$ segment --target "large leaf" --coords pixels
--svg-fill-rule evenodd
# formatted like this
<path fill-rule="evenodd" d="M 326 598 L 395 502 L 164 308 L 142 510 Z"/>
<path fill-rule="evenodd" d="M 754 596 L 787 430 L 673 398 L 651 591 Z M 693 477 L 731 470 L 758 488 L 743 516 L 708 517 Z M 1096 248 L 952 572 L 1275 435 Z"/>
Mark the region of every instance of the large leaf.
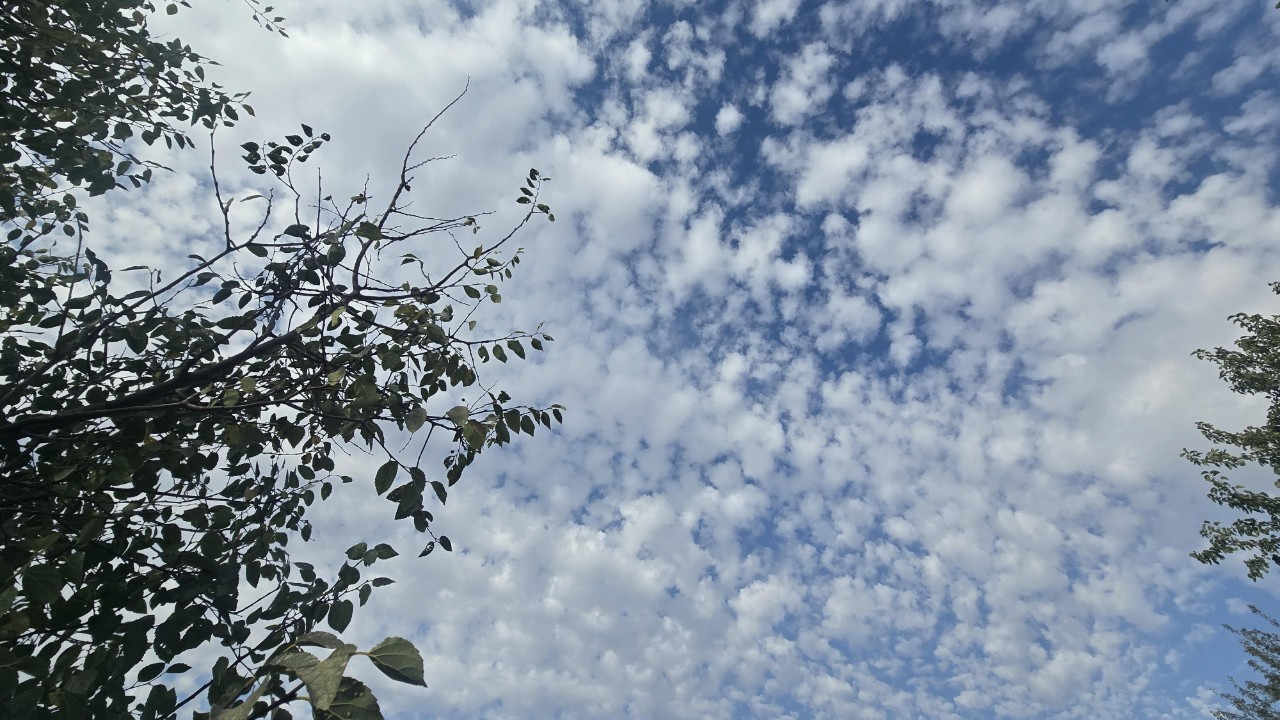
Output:
<path fill-rule="evenodd" d="M 426 687 L 423 658 L 417 649 L 406 639 L 392 636 L 385 639 L 367 653 L 373 664 L 387 676 L 400 682 Z"/>
<path fill-rule="evenodd" d="M 380 467 L 377 472 L 375 478 L 375 491 L 380 495 L 384 494 L 393 482 L 398 472 L 399 464 L 396 460 L 389 460 Z"/>
<path fill-rule="evenodd" d="M 299 637 L 296 642 L 299 645 L 312 645 L 330 649 L 341 648 L 344 644 L 340 638 L 333 634 L 325 631 L 311 631 Z"/>
<path fill-rule="evenodd" d="M 370 689 L 358 680 L 348 677 L 344 677 L 338 694 L 330 705 L 328 710 L 331 715 L 342 720 L 384 720 L 376 699 Z"/>
<path fill-rule="evenodd" d="M 357 650 L 356 645 L 344 644 L 332 651 L 328 657 L 315 665 L 295 669 L 295 672 L 304 683 L 312 706 L 318 710 L 327 710 L 337 695 L 349 660 Z"/>
<path fill-rule="evenodd" d="M 213 720 L 247 720 L 250 716 L 252 712 L 254 704 L 259 700 L 268 687 L 268 683 L 264 682 L 259 685 L 243 702 L 232 708 L 224 710 L 214 709 L 211 714 Z"/>

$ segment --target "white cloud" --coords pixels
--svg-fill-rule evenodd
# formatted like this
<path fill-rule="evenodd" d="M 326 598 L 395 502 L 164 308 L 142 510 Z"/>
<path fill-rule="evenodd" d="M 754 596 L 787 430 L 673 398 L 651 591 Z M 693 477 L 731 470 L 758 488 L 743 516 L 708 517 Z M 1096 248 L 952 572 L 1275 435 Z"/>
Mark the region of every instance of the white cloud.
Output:
<path fill-rule="evenodd" d="M 725 103 L 717 113 L 715 120 L 715 126 L 717 133 L 723 136 L 731 134 L 740 127 L 744 117 L 740 110 L 734 105 Z"/>
<path fill-rule="evenodd" d="M 834 85 L 827 75 L 837 59 L 821 41 L 805 45 L 800 54 L 787 61 L 782 77 L 771 88 L 769 99 L 772 117 L 777 122 L 784 125 L 795 125 L 822 106 L 833 93 Z"/>
<path fill-rule="evenodd" d="M 818 37 L 801 36 L 798 2 L 681 10 L 680 21 L 652 28 L 641 2 L 556 6 L 500 0 L 469 9 L 402 2 L 298 8 L 288 42 L 246 29 L 230 10 L 190 15 L 229 86 L 253 88 L 261 119 L 218 142 L 310 123 L 336 137 L 320 155 L 326 187 L 348 189 L 392 166 L 405 140 L 471 76 L 472 91 L 429 137 L 431 154 L 459 154 L 422 175 L 424 206 L 500 210 L 483 228 L 496 233 L 516 216 L 512 194 L 530 165 L 553 177 L 545 196 L 559 217 L 518 237 L 527 252 L 500 305 L 483 313 L 482 328 L 531 327 L 544 320 L 557 341 L 535 362 L 483 368 L 513 394 L 568 404 L 567 425 L 484 457 L 437 515 L 460 551 L 392 566 L 399 583 L 377 594 L 352 630 L 363 641 L 391 633 L 411 634 L 427 654 L 429 692 L 377 685 L 391 716 L 459 717 L 1189 717 L 1206 697 L 1188 677 L 1187 628 L 1217 627 L 1215 592 L 1231 571 L 1202 571 L 1186 558 L 1208 501 L 1178 451 L 1199 444 L 1194 419 L 1231 424 L 1257 406 L 1238 400 L 1190 351 L 1234 338 L 1225 315 L 1242 309 L 1273 312 L 1279 221 L 1268 174 L 1276 154 L 1271 66 L 1219 83 L 1242 97 L 1227 110 L 1206 107 L 1194 86 L 1225 69 L 1188 64 L 1169 104 L 1109 125 L 1100 97 L 1143 80 L 1170 34 L 1233 12 L 1199 0 L 1181 0 L 1147 30 L 1133 26 L 1136 4 L 1033 2 L 1016 10 L 967 1 L 948 7 L 898 1 L 828 4 L 817 11 Z M 146 192 L 111 196 L 94 233 L 130 243 L 123 252 L 186 255 L 182 239 L 209 235 L 201 153 L 176 160 L 180 173 Z M 322 505 L 323 544 L 299 551 L 325 557 L 357 540 L 390 537 L 404 553 L 419 542 L 372 504 Z M 894 65 L 877 30 L 927 15 L 920 37 L 963 57 L 964 72 L 920 57 Z M 754 105 L 777 123 L 763 139 L 742 121 Z M 1004 51 L 1023 53 L 1011 73 L 982 63 Z M 1244 64 L 1270 51 L 1229 43 Z M 735 22 L 768 38 L 745 48 Z M 228 173 L 239 193 L 258 181 Z M 1052 85 L 1060 71 L 1085 84 Z"/>
<path fill-rule="evenodd" d="M 759 38 L 762 38 L 793 20 L 801 4 L 800 0 L 764 0 L 753 5 L 753 10 L 749 28 L 752 34 Z"/>

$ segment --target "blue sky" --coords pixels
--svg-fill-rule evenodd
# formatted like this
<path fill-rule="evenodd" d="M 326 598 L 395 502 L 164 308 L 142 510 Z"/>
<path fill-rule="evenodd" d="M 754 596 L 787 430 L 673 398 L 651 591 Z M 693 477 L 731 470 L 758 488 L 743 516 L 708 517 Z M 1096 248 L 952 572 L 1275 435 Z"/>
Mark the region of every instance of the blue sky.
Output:
<path fill-rule="evenodd" d="M 391 565 L 400 582 L 381 591 L 350 629 L 356 639 L 408 634 L 425 651 L 429 691 L 376 685 L 394 718 L 1067 718 L 1200 717 L 1243 657 L 1219 624 L 1249 622 L 1244 602 L 1276 607 L 1276 582 L 1247 583 L 1241 563 L 1204 569 L 1188 557 L 1212 508 L 1180 449 L 1199 446 L 1196 419 L 1233 427 L 1262 420 L 1261 406 L 1235 398 L 1191 351 L 1232 341 L 1231 312 L 1276 310 L 1267 282 L 1280 279 L 1276 177 L 1280 14 L 1266 3 L 978 1 L 757 2 L 279 2 L 292 36 L 286 41 L 255 28 L 235 3 L 209 3 L 160 22 L 221 63 L 219 80 L 252 94 L 259 118 L 219 137 L 220 145 L 282 135 L 304 122 L 335 137 L 319 156 L 327 188 L 385 187 L 409 138 L 470 79 L 470 92 L 427 137 L 429 155 L 457 154 L 417 182 L 423 206 L 455 213 L 497 209 L 484 231 L 497 232 L 515 217 L 514 191 L 531 165 L 553 177 L 544 194 L 560 220 L 523 233 L 524 261 L 483 327 L 543 327 L 558 340 L 532 362 L 485 370 L 517 397 L 569 406 L 564 429 L 485 456 L 437 516 L 459 551 Z M 108 197 L 95 231 L 128 265 L 138 256 L 182 258 L 217 226 L 202 152 L 164 158 L 176 171 L 145 191 Z M 318 536 L 301 554 L 328 562 L 356 540 L 419 544 L 381 505 L 348 495 L 320 510 Z M 241 196 L 262 190 L 261 178 L 226 167 L 226 190 Z M 354 455 L 345 470 L 371 473 L 382 460 Z M 251 208 L 238 205 L 242 227 L 257 223 Z"/>

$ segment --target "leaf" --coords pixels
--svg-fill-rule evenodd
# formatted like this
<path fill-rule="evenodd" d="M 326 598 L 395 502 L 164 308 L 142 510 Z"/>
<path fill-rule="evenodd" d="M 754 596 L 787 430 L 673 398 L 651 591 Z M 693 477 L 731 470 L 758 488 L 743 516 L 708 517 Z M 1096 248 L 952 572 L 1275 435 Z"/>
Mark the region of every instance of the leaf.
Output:
<path fill-rule="evenodd" d="M 366 221 L 360 223 L 355 232 L 355 236 L 374 241 L 381 240 L 383 236 L 379 226 L 371 222 Z"/>
<path fill-rule="evenodd" d="M 344 600 L 340 600 L 333 603 L 327 617 L 327 621 L 330 627 L 339 632 L 344 631 L 350 623 L 354 610 L 354 606 L 350 601 Z"/>
<path fill-rule="evenodd" d="M 452 545 L 450 540 L 447 536 L 441 535 L 439 538 L 439 543 L 442 548 L 448 552 L 452 552 Z"/>
<path fill-rule="evenodd" d="M 426 687 L 424 675 L 424 663 L 421 654 L 408 640 L 398 637 L 388 637 L 369 651 L 367 655 L 376 667 L 388 677 L 399 682 Z"/>
<path fill-rule="evenodd" d="M 312 706 L 318 710 L 327 710 L 338 693 L 349 660 L 357 650 L 356 646 L 348 644 L 340 644 L 322 661 L 313 666 L 295 669 L 295 674 L 305 683 Z"/>
<path fill-rule="evenodd" d="M 485 425 L 476 421 L 469 421 L 463 428 L 463 437 L 468 446 L 474 450 L 480 449 L 483 445 L 488 433 L 489 428 Z"/>
<path fill-rule="evenodd" d="M 399 464 L 395 459 L 387 461 L 378 470 L 375 477 L 375 490 L 378 495 L 383 495 L 393 482 L 398 472 Z"/>
<path fill-rule="evenodd" d="M 59 598 L 64 582 L 57 568 L 48 564 L 28 566 L 23 572 L 23 592 L 33 604 L 48 604 Z"/>
<path fill-rule="evenodd" d="M 444 484 L 438 481 L 431 481 L 431 486 L 441 503 L 444 504 L 447 498 L 447 492 Z"/>
<path fill-rule="evenodd" d="M 436 545 L 435 541 L 429 541 L 423 550 L 418 557 L 424 557 L 430 555 L 433 550 L 434 550 Z"/>
<path fill-rule="evenodd" d="M 519 358 L 523 359 L 527 358 L 522 344 L 515 340 L 509 340 L 507 343 L 507 347 L 511 349 Z"/>
<path fill-rule="evenodd" d="M 247 720 L 250 716 L 254 706 L 268 688 L 269 683 L 263 682 L 241 703 L 235 707 L 227 710 L 215 710 L 211 713 L 214 720 Z"/>
<path fill-rule="evenodd" d="M 343 646 L 345 644 L 335 635 L 325 631 L 311 631 L 301 636 L 296 640 L 296 644 L 301 645 L 312 645 L 322 647 L 329 649 L 335 649 Z"/>
<path fill-rule="evenodd" d="M 166 667 L 166 663 L 162 662 L 148 664 L 138 671 L 137 678 L 138 682 L 143 683 L 147 683 L 160 675 Z"/>
<path fill-rule="evenodd" d="M 286 228 L 283 232 L 284 235 L 288 235 L 293 237 L 304 238 L 308 237 L 310 233 L 308 226 L 301 224 L 293 224 Z"/>
<path fill-rule="evenodd" d="M 391 546 L 385 543 L 378 543 L 374 549 L 377 554 L 377 558 L 383 560 L 393 558 L 400 554 Z"/>
<path fill-rule="evenodd" d="M 417 432 L 426 422 L 428 418 L 425 408 L 418 406 L 413 409 L 405 418 L 405 427 L 412 433 Z"/>
<path fill-rule="evenodd" d="M 342 677 L 339 692 L 329 707 L 329 713 L 340 720 L 383 720 L 376 698 L 368 687 L 354 678 Z"/>
<path fill-rule="evenodd" d="M 319 658 L 312 654 L 304 651 L 292 651 L 276 657 L 269 664 L 273 666 L 295 671 L 299 669 L 311 667 L 318 664 L 320 662 Z"/>
<path fill-rule="evenodd" d="M 359 542 L 349 548 L 346 552 L 347 558 L 354 561 L 358 559 L 367 551 L 367 544 L 363 542 Z"/>
<path fill-rule="evenodd" d="M 470 411 L 468 407 L 464 405 L 457 405 L 452 408 L 446 413 L 446 417 L 456 425 L 463 426 L 467 421 L 470 415 Z"/>

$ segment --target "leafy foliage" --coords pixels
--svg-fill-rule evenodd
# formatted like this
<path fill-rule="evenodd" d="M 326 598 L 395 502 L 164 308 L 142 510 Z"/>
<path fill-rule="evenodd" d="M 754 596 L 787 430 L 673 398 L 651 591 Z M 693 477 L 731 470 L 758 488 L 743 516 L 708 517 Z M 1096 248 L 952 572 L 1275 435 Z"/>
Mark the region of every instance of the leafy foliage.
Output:
<path fill-rule="evenodd" d="M 9 718 L 40 712 L 65 717 L 167 716 L 182 704 L 165 677 L 188 671 L 181 654 L 214 641 L 229 652 L 204 688 L 214 717 L 255 717 L 298 696 L 283 685 L 289 675 L 305 684 L 318 717 L 377 717 L 364 686 L 333 679 L 355 650 L 344 644 L 311 668 L 290 648 L 310 637 L 321 622 L 340 633 L 384 578 L 365 578 L 361 570 L 399 553 L 386 543 L 352 546 L 335 579 L 323 580 L 311 565 L 289 561 L 290 536 L 311 537 L 305 510 L 339 483 L 368 482 L 394 506 L 394 514 L 430 538 L 422 554 L 453 543 L 433 532 L 427 489 L 441 502 L 479 452 L 562 418 L 561 409 L 512 405 L 509 394 L 481 384 L 477 367 L 506 348 L 521 357 L 552 339 L 540 330 L 476 339 L 471 315 L 481 303 L 501 300 L 496 285 L 511 276 L 520 252 L 502 256 L 500 250 L 543 206 L 533 203 L 518 226 L 496 240 L 462 252 L 438 274 L 401 246 L 434 234 L 478 233 L 477 215 L 425 220 L 405 209 L 414 169 L 407 153 L 392 200 L 379 212 L 363 192 L 340 205 L 325 197 L 316 225 L 298 223 L 303 206 L 289 170 L 301 151 L 287 155 L 280 180 L 294 193 L 294 224 L 268 236 L 274 201 L 266 196 L 241 200 L 266 204 L 259 230 L 240 240 L 227 233 L 223 249 L 170 280 L 145 267 L 143 288 L 120 294 L 106 264 L 80 241 L 75 256 L 59 256 L 32 234 L 15 228 L 0 251 L 0 299 L 5 309 L 0 346 L 0 547 L 0 596 L 0 699 Z M 438 481 L 387 445 L 387 429 L 447 433 L 453 444 Z M 421 661 L 404 641 L 390 639 L 367 653 L 392 678 L 422 685 Z M 370 478 L 335 475 L 335 451 L 352 442 L 387 458 Z M 434 412 L 442 397 L 461 388 L 473 388 L 484 401 Z M 546 178 L 531 169 L 524 186 L 534 199 Z M 228 228 L 232 199 L 223 200 L 215 178 L 214 190 Z M 260 593 L 241 598 L 242 581 Z"/>
<path fill-rule="evenodd" d="M 149 32 L 149 16 L 157 10 L 152 0 L 11 0 L 0 18 L 0 221 L 42 220 L 45 233 L 74 218 L 74 209 L 60 202 L 67 189 L 80 186 L 95 196 L 126 180 L 136 187 L 151 178 L 155 163 L 141 161 L 126 145 L 134 136 L 149 145 L 161 140 L 168 146 L 186 147 L 192 143 L 181 126 L 233 124 L 241 112 L 254 113 L 241 94 L 228 96 L 218 84 L 206 81 L 204 66 L 214 64 L 177 39 L 162 43 Z M 254 0 L 248 3 L 255 20 L 278 32 L 280 18 L 269 17 L 272 8 L 260 8 Z M 186 0 L 165 5 L 166 12 L 173 15 Z"/>
<path fill-rule="evenodd" d="M 508 349 L 520 359 L 552 338 L 538 331 L 479 338 L 471 316 L 483 302 L 500 302 L 499 286 L 520 260 L 503 246 L 535 215 L 553 216 L 536 198 L 545 178 L 531 169 L 518 196 L 529 210 L 511 231 L 465 252 L 458 241 L 431 244 L 427 259 L 399 250 L 434 237 L 479 236 L 478 214 L 433 219 L 408 212 L 413 151 L 435 118 L 410 145 L 386 209 L 376 210 L 365 191 L 340 204 L 327 196 L 305 206 L 292 172 L 331 138 L 307 126 L 280 142 L 246 143 L 244 161 L 291 193 L 291 219 L 279 223 L 274 194 L 224 199 L 215 173 L 212 184 L 225 230 L 220 249 L 166 280 L 159 268 L 137 266 L 120 282 L 86 242 L 89 220 L 69 188 L 95 194 L 148 181 L 157 167 L 130 154 L 132 139 L 190 147 L 181 125 L 229 125 L 253 109 L 204 79 L 206 60 L 178 41 L 156 42 L 147 28 L 151 2 L 123 0 L 95 2 L 17 0 L 0 19 L 0 221 L 7 235 L 0 249 L 0 655 L 0 717 L 167 719 L 193 701 L 213 718 L 289 718 L 288 705 L 305 700 L 317 718 L 379 718 L 378 703 L 364 684 L 346 675 L 351 658 L 364 654 L 385 675 L 408 684 L 425 685 L 423 659 L 406 640 L 391 637 L 364 652 L 319 626 L 341 633 L 386 577 L 365 575 L 373 564 L 400 554 L 391 544 L 355 544 L 333 578 L 289 557 L 288 542 L 312 537 L 305 511 L 342 483 L 371 484 L 396 515 L 427 537 L 422 556 L 453 542 L 433 530 L 427 487 L 440 503 L 479 452 L 562 418 L 561 407 L 525 407 L 480 380 L 478 367 Z M 337 475 L 336 453 L 360 449 L 378 456 L 372 478 Z M 440 479 L 430 479 L 418 464 L 436 430 L 450 447 Z M 230 214 L 235 203 L 257 203 L 262 221 L 248 237 L 232 236 Z M 416 458 L 402 457 L 386 443 L 391 429 L 426 435 Z M 192 668 L 183 655 L 210 646 L 220 655 L 213 668 Z M 270 8 L 245 0 L 256 21 L 284 35 Z M 206 682 L 181 699 L 174 686 L 188 672 Z M 436 410 L 465 387 L 478 401 Z M 301 648 L 314 646 L 330 651 L 323 659 Z"/>
<path fill-rule="evenodd" d="M 1280 661 L 1280 634 L 1270 630 L 1233 628 L 1227 624 L 1227 629 L 1237 636 L 1245 650 L 1252 656 L 1248 662 L 1249 666 L 1261 676 L 1261 681 L 1249 680 L 1242 687 L 1233 677 L 1232 682 L 1236 693 L 1219 694 L 1230 703 L 1230 709 L 1215 709 L 1211 711 L 1215 720 L 1280 720 Z M 1268 622 L 1273 628 L 1280 629 L 1280 624 L 1251 604 L 1250 610 Z"/>
<path fill-rule="evenodd" d="M 165 718 L 198 699 L 214 718 L 288 717 L 287 705 L 305 699 L 317 718 L 378 718 L 381 712 L 366 685 L 345 675 L 350 658 L 362 654 L 393 680 L 424 685 L 422 659 L 407 641 L 393 637 L 364 652 L 318 627 L 343 632 L 374 590 L 392 579 L 364 575 L 369 566 L 400 554 L 387 543 L 352 545 L 335 577 L 324 579 L 314 566 L 290 560 L 288 542 L 312 537 L 305 511 L 341 483 L 365 483 L 428 540 L 420 555 L 453 543 L 433 530 L 428 491 L 441 503 L 479 452 L 562 419 L 562 408 L 515 405 L 507 393 L 480 382 L 480 365 L 542 348 L 552 338 L 539 330 L 481 338 L 471 317 L 482 303 L 500 301 L 499 287 L 521 260 L 505 246 L 535 215 L 553 216 L 537 199 L 546 177 L 531 169 L 518 196 L 529 209 L 511 230 L 468 251 L 460 242 L 480 235 L 479 214 L 433 219 L 408 211 L 413 173 L 427 163 L 411 159 L 430 122 L 407 151 L 391 196 L 381 211 L 364 191 L 341 203 L 327 196 L 305 204 L 292 171 L 330 138 L 307 127 L 282 141 L 243 146 L 249 167 L 271 175 L 291 194 L 291 217 L 278 233 L 274 194 L 224 199 L 215 174 L 212 186 L 226 229 L 220 250 L 166 280 L 158 268 L 132 267 L 132 280 L 123 284 L 85 242 L 88 220 L 69 195 L 57 200 L 75 251 L 60 250 L 43 225 L 11 222 L 0 256 L 0 583 L 0 711 L 3 717 Z M 94 139 L 92 126 L 77 127 L 88 143 L 42 164 L 4 165 L 22 213 L 47 207 L 21 189 L 30 171 L 58 177 Z M 178 698 L 175 677 L 195 671 L 181 656 L 213 643 L 222 653 L 197 692 Z M 370 478 L 336 474 L 335 454 L 359 448 L 380 457 Z M 439 479 L 431 479 L 418 463 L 437 430 L 451 446 Z M 230 213 L 235 202 L 260 204 L 261 222 L 246 238 L 232 235 Z M 406 459 L 387 444 L 391 429 L 424 434 L 416 459 Z M 479 400 L 436 410 L 464 388 Z M 323 660 L 299 648 L 309 644 L 330 650 Z M 403 250 L 431 247 L 427 259 Z M 118 150 L 107 142 L 91 152 Z"/>
<path fill-rule="evenodd" d="M 1239 469 L 1249 463 L 1257 463 L 1280 475 L 1280 316 L 1267 317 L 1255 314 L 1235 314 L 1230 319 L 1250 334 L 1236 341 L 1237 349 L 1198 350 L 1195 354 L 1197 358 L 1210 360 L 1219 366 L 1219 374 L 1237 394 L 1262 396 L 1271 401 L 1263 427 L 1249 426 L 1237 432 L 1227 432 L 1202 421 L 1196 425 L 1207 440 L 1219 446 L 1205 452 L 1184 450 L 1182 455 L 1195 465 L 1207 468 Z M 1246 516 L 1225 525 L 1219 522 L 1204 522 L 1200 534 L 1209 540 L 1209 547 L 1191 555 L 1202 563 L 1218 564 L 1229 554 L 1239 552 L 1251 553 L 1245 561 L 1249 578 L 1256 580 L 1264 576 L 1273 564 L 1280 564 L 1280 497 L 1232 483 L 1221 469 L 1207 469 L 1201 474 L 1211 486 L 1208 497 L 1216 503 L 1243 512 Z M 1272 283 L 1272 289 L 1280 295 L 1280 283 Z"/>
<path fill-rule="evenodd" d="M 391 580 L 362 577 L 362 569 L 399 554 L 388 544 L 352 546 L 335 580 L 323 580 L 310 565 L 289 560 L 290 533 L 311 537 L 305 509 L 354 477 L 334 475 L 337 445 L 355 442 L 388 458 L 369 481 L 403 519 L 431 538 L 422 554 L 453 544 L 432 531 L 427 489 L 442 503 L 478 452 L 562 419 L 561 409 L 511 405 L 509 394 L 481 385 L 477 366 L 507 348 L 521 357 L 552 339 L 538 330 L 485 339 L 468 337 L 475 307 L 500 300 L 496 284 L 510 277 L 520 255 L 498 252 L 540 209 L 535 203 L 516 227 L 490 244 L 480 244 L 434 276 L 415 254 L 394 252 L 409 240 L 478 229 L 476 215 L 424 221 L 404 208 L 415 168 L 407 154 L 394 195 L 385 210 L 375 212 L 363 193 L 340 205 L 326 197 L 320 225 L 293 224 L 268 237 L 271 198 L 245 199 L 266 204 L 261 226 L 247 238 L 225 237 L 224 248 L 168 282 L 148 267 L 146 288 L 117 295 L 111 270 L 81 242 L 75 257 L 58 256 L 29 233 L 14 229 L 0 255 L 4 337 L 0 351 L 0 465 L 6 478 L 0 496 L 0 608 L 0 692 L 8 717 L 29 716 L 35 709 L 65 717 L 166 716 L 182 703 L 163 676 L 183 673 L 179 655 L 210 642 L 220 643 L 233 659 L 216 666 L 205 688 L 214 717 L 250 717 L 297 697 L 282 684 L 290 674 L 306 685 L 317 715 L 377 717 L 362 685 L 337 680 L 354 649 L 344 644 L 312 667 L 290 649 L 323 622 L 340 633 L 374 588 Z M 454 444 L 438 481 L 386 445 L 390 428 L 449 432 Z M 422 685 L 421 658 L 402 640 L 388 640 L 368 653 L 374 664 L 395 679 Z M 475 388 L 485 402 L 434 412 L 432 402 L 457 388 Z M 524 184 L 534 198 L 545 179 L 532 169 Z M 252 599 L 240 597 L 241 580 L 261 592 Z M 418 281 L 387 281 L 412 267 Z M 223 201 L 214 179 L 227 228 L 231 199 Z M 294 220 L 301 216 L 301 195 L 294 191 Z M 280 178 L 293 190 L 288 162 Z"/>

